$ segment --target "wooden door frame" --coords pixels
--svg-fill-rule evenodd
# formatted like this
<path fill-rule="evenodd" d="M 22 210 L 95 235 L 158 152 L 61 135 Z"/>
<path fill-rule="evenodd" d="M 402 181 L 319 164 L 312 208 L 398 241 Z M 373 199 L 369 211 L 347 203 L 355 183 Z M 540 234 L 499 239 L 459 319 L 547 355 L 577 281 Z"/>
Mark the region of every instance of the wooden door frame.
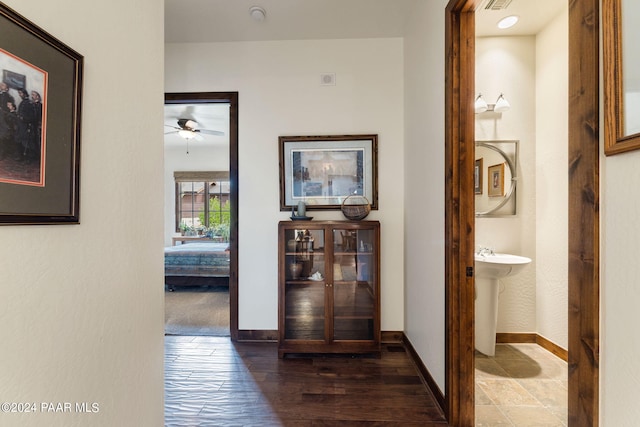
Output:
<path fill-rule="evenodd" d="M 568 420 L 570 426 L 597 426 L 599 422 L 599 136 L 599 0 L 567 0 L 569 4 L 569 161 L 568 168 L 569 186 L 568 217 L 572 219 L 569 223 L 568 277 Z M 445 186 L 445 227 L 446 346 L 445 411 L 451 426 L 474 426 L 474 321 L 473 278 L 466 275 L 467 270 L 474 265 L 474 197 L 472 176 L 474 157 L 474 114 L 472 106 L 475 95 L 475 30 L 474 11 L 482 0 L 450 0 L 446 10 L 445 154 L 446 169 Z"/>
<path fill-rule="evenodd" d="M 230 104 L 229 119 L 229 148 L 230 212 L 231 219 L 229 240 L 230 258 L 229 294 L 230 306 L 230 334 L 232 341 L 237 341 L 238 337 L 238 203 L 239 199 L 238 180 L 238 92 L 196 92 L 192 93 L 165 93 L 165 104 L 188 103 L 226 103 Z"/>

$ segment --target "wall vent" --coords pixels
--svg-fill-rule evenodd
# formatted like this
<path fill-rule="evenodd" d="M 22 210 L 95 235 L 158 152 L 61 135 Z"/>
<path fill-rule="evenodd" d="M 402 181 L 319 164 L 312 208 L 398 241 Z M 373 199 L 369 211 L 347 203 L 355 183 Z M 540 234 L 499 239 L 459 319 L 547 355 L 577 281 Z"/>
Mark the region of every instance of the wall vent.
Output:
<path fill-rule="evenodd" d="M 322 73 L 320 76 L 320 84 L 324 86 L 332 86 L 336 85 L 336 74 L 334 73 Z"/>
<path fill-rule="evenodd" d="M 511 2 L 513 0 L 488 0 L 484 8 L 486 10 L 503 10 L 507 8 Z"/>

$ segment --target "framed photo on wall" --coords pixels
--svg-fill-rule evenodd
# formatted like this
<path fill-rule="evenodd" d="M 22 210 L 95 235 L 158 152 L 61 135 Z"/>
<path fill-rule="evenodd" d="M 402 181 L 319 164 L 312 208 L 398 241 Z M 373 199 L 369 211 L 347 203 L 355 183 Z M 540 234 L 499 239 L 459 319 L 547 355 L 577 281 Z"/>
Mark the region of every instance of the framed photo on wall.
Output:
<path fill-rule="evenodd" d="M 377 209 L 377 134 L 362 135 L 304 136 L 279 136 L 280 166 L 280 211 L 290 210 L 301 201 L 305 202 L 307 209 L 339 210 L 344 199 L 352 194 L 367 197 L 372 209 Z"/>
<path fill-rule="evenodd" d="M 79 54 L 5 5 L 0 4 L 0 224 L 38 224 L 79 223 L 79 182 L 80 126 L 83 56 Z"/>
<path fill-rule="evenodd" d="M 474 194 L 483 194 L 483 158 L 475 159 L 474 178 Z"/>
<path fill-rule="evenodd" d="M 504 170 L 505 164 L 501 163 L 488 167 L 488 196 L 493 197 L 500 197 L 504 196 Z"/>

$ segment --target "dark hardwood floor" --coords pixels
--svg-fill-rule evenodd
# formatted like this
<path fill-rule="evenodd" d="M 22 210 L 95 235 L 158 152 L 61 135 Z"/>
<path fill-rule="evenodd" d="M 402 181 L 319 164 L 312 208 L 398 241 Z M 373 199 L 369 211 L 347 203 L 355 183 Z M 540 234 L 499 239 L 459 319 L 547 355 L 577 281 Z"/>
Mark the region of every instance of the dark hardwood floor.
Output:
<path fill-rule="evenodd" d="M 443 415 L 429 391 L 421 381 L 413 364 L 403 347 L 397 344 L 383 344 L 381 358 L 362 356 L 289 356 L 278 360 L 277 343 L 233 343 L 226 337 L 165 336 L 165 422 L 166 426 L 374 426 L 439 426 L 446 425 Z"/>

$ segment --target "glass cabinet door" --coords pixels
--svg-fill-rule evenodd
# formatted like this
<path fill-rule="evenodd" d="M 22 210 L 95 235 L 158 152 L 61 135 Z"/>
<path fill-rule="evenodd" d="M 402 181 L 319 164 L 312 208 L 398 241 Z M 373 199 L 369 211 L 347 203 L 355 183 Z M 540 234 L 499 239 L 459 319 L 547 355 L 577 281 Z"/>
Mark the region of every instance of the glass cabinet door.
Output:
<path fill-rule="evenodd" d="M 325 340 L 325 335 L 325 256 L 324 251 L 325 241 L 324 229 L 301 229 L 285 229 L 285 300 L 284 315 L 285 339 L 310 340 Z"/>
<path fill-rule="evenodd" d="M 373 229 L 333 229 L 334 254 L 332 270 L 333 278 L 333 340 L 374 340 L 375 292 L 376 269 L 375 246 L 375 234 Z"/>

